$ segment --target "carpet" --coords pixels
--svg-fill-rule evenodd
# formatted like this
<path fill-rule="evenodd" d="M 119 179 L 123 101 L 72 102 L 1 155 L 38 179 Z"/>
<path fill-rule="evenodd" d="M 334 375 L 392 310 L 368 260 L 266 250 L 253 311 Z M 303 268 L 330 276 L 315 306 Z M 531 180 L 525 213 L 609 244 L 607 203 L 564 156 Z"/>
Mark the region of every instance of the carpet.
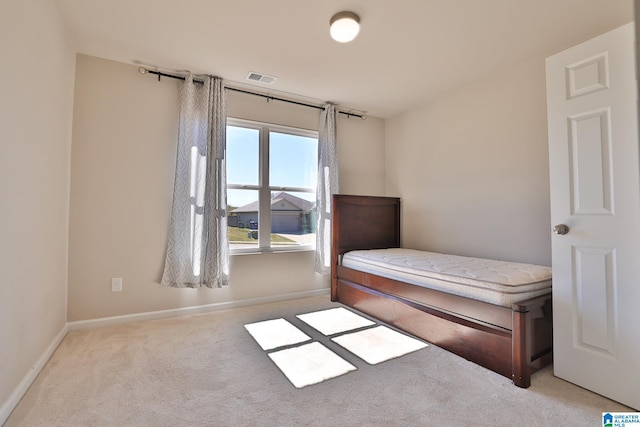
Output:
<path fill-rule="evenodd" d="M 264 350 L 271 350 L 276 348 L 305 342 L 310 340 L 310 337 L 282 317 L 277 319 L 269 320 L 243 325 L 246 329 L 260 346 Z"/>
<path fill-rule="evenodd" d="M 314 342 L 295 347 L 277 351 L 268 354 L 272 360 L 296 388 L 300 388 L 327 380 L 357 369 L 352 365 L 337 355 L 319 342 Z"/>
<path fill-rule="evenodd" d="M 295 316 L 326 336 L 374 325 L 376 324 L 370 320 L 356 314 L 342 307 L 323 310 L 299 315 Z"/>
<path fill-rule="evenodd" d="M 305 332 L 283 318 L 262 321 L 243 325 L 247 330 L 285 376 L 297 389 L 343 375 L 357 368 L 330 349 L 331 347 L 344 353 L 344 349 L 372 365 L 427 347 L 425 343 L 381 325 L 342 307 L 299 314 L 292 321 L 301 325 Z M 306 342 L 313 339 L 311 343 Z"/>
<path fill-rule="evenodd" d="M 338 307 L 324 295 L 228 309 L 193 315 L 70 331 L 2 427 L 66 427 L 139 426 L 167 427 L 194 426 L 238 427 L 247 426 L 371 427 L 456 425 L 461 426 L 602 426 L 602 412 L 630 412 L 634 410 L 553 376 L 551 365 L 533 375 L 531 388 L 519 389 L 507 378 L 469 362 L 434 345 L 399 358 L 371 366 L 295 317 L 299 314 Z M 359 369 L 344 375 L 302 388 L 296 388 L 258 345 L 243 326 L 248 323 L 282 317 Z"/>
<path fill-rule="evenodd" d="M 403 334 L 384 326 L 378 326 L 357 332 L 349 333 L 331 339 L 338 344 L 372 365 L 410 353 L 426 347 L 428 344 Z"/>

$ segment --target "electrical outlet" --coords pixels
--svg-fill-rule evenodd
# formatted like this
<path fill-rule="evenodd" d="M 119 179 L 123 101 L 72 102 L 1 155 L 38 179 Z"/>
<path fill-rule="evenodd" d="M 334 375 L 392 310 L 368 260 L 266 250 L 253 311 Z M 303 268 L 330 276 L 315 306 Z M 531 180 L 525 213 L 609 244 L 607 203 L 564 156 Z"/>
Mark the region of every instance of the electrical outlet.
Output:
<path fill-rule="evenodd" d="M 111 291 L 114 292 L 121 292 L 122 290 L 123 282 L 122 278 L 112 278 L 111 281 Z"/>

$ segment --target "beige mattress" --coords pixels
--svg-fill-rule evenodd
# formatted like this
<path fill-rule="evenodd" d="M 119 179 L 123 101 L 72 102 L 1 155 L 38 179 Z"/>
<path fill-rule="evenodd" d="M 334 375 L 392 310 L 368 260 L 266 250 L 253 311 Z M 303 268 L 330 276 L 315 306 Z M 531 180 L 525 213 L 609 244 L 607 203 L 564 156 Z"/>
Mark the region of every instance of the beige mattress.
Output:
<path fill-rule="evenodd" d="M 409 249 L 394 248 L 388 249 L 351 251 L 343 255 L 342 265 L 349 268 L 405 282 L 502 306 L 509 307 L 514 303 L 551 292 L 551 267 L 435 253 Z"/>

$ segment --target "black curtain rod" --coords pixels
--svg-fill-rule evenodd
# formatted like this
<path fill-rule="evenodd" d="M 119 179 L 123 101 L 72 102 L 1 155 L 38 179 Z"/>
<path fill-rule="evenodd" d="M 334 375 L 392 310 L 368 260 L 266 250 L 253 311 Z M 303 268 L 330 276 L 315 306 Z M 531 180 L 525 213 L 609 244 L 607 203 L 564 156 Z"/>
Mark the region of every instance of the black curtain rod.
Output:
<path fill-rule="evenodd" d="M 272 96 L 241 89 L 230 87 L 225 87 L 225 89 L 246 94 L 262 97 L 267 99 L 267 101 L 274 100 L 293 104 L 318 109 L 323 110 L 325 107 L 291 100 Z M 162 77 L 166 77 L 181 80 L 185 80 L 184 76 L 165 73 L 157 71 L 149 70 L 141 66 L 138 71 L 142 74 L 153 74 L 158 76 L 158 81 Z M 347 116 L 348 117 L 357 117 L 362 119 L 366 119 L 366 115 L 352 113 L 350 112 L 338 111 L 339 113 Z M 202 81 L 194 79 L 194 82 L 199 83 L 203 83 Z"/>

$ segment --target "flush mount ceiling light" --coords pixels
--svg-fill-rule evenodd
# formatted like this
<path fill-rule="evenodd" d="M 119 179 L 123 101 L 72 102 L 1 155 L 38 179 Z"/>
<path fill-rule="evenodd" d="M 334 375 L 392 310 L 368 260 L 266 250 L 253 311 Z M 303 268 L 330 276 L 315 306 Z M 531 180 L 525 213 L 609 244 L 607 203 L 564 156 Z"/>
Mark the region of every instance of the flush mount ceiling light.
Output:
<path fill-rule="evenodd" d="M 360 28 L 360 20 L 359 16 L 352 12 L 346 11 L 335 14 L 330 21 L 330 36 L 336 41 L 342 43 L 346 43 L 355 39 L 359 32 Z"/>

